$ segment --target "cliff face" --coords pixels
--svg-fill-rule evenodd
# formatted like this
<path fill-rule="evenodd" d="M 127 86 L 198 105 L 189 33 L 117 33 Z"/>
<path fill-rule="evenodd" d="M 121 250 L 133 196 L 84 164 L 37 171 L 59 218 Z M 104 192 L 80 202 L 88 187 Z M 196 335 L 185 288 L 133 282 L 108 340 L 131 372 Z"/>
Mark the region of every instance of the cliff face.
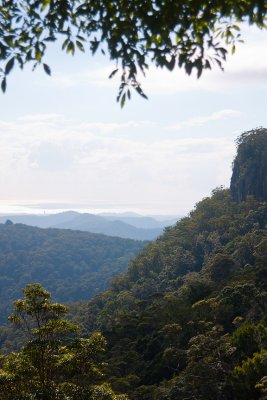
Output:
<path fill-rule="evenodd" d="M 244 133 L 238 138 L 237 143 L 238 144 L 237 155 L 233 164 L 233 171 L 230 188 L 233 199 L 238 202 L 245 201 L 247 196 L 252 195 L 259 201 L 267 202 L 267 129 L 263 128 L 259 128 Z"/>

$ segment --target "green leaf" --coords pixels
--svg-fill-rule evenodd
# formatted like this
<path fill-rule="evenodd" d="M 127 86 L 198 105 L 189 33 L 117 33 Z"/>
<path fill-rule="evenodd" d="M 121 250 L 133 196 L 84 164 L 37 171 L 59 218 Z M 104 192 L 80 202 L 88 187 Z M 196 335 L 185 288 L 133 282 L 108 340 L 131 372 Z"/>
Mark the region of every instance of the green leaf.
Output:
<path fill-rule="evenodd" d="M 208 59 L 207 61 L 206 59 L 205 64 L 205 68 L 210 69 L 211 69 L 211 65 Z"/>
<path fill-rule="evenodd" d="M 49 36 L 45 38 L 44 41 L 49 42 L 53 42 L 57 40 L 55 36 Z"/>
<path fill-rule="evenodd" d="M 6 78 L 4 77 L 1 83 L 1 89 L 4 94 L 6 91 L 6 86 L 7 86 L 6 82 Z"/>
<path fill-rule="evenodd" d="M 126 97 L 126 93 L 124 93 L 121 98 L 120 104 L 121 108 L 123 108 L 125 104 Z"/>
<path fill-rule="evenodd" d="M 14 66 L 15 58 L 16 57 L 14 57 L 10 59 L 7 63 L 5 67 L 5 75 L 8 75 Z"/>
<path fill-rule="evenodd" d="M 76 44 L 79 50 L 83 52 L 85 52 L 84 46 L 83 45 L 80 41 L 76 40 Z"/>
<path fill-rule="evenodd" d="M 201 77 L 202 73 L 202 68 L 197 68 L 197 78 L 199 79 Z"/>
<path fill-rule="evenodd" d="M 33 72 L 36 68 L 38 64 L 37 62 L 35 63 L 34 64 L 32 68 L 32 70 Z"/>
<path fill-rule="evenodd" d="M 91 44 L 91 49 L 93 56 L 97 50 L 99 46 L 100 42 L 95 39 L 95 40 L 90 42 Z"/>
<path fill-rule="evenodd" d="M 168 62 L 166 62 L 166 67 L 171 71 L 173 70 L 175 66 L 176 58 L 175 56 L 172 56 L 171 60 Z"/>
<path fill-rule="evenodd" d="M 68 38 L 66 39 L 65 40 L 62 45 L 62 50 L 64 50 L 68 44 L 69 40 Z"/>
<path fill-rule="evenodd" d="M 233 28 L 234 29 L 238 31 L 240 31 L 240 27 L 237 25 L 234 25 L 232 26 Z"/>
<path fill-rule="evenodd" d="M 44 11 L 47 7 L 48 6 L 50 5 L 50 0 L 47 0 L 43 1 L 43 3 L 41 7 L 41 10 Z"/>
<path fill-rule="evenodd" d="M 140 86 L 138 86 L 135 88 L 138 94 L 142 97 L 146 99 L 148 99 L 148 98 L 143 91 Z"/>
<path fill-rule="evenodd" d="M 44 62 L 43 66 L 44 70 L 46 73 L 47 74 L 50 76 L 51 76 L 51 71 L 50 67 L 46 64 Z"/>
<path fill-rule="evenodd" d="M 72 53 L 70 54 L 74 55 L 75 51 L 74 43 L 71 41 L 70 41 L 67 46 L 67 50 L 66 48 L 67 53 Z"/>
<path fill-rule="evenodd" d="M 113 70 L 109 76 L 108 78 L 110 79 L 118 72 L 118 68 L 114 70 Z"/>
<path fill-rule="evenodd" d="M 42 52 L 38 49 L 37 48 L 35 57 L 38 62 L 41 62 L 42 56 Z"/>

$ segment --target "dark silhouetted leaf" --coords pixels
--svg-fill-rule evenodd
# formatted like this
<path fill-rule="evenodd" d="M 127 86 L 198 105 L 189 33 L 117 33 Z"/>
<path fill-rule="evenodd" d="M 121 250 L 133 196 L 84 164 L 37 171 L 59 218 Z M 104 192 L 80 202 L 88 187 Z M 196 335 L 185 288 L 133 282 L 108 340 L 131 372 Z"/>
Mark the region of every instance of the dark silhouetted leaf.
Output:
<path fill-rule="evenodd" d="M 7 86 L 6 82 L 6 78 L 3 78 L 1 84 L 1 88 L 3 93 L 7 92 L 6 91 L 6 86 Z"/>
<path fill-rule="evenodd" d="M 126 97 L 126 93 L 124 93 L 121 98 L 120 104 L 121 108 L 123 108 L 125 104 Z"/>
<path fill-rule="evenodd" d="M 50 67 L 46 64 L 44 62 L 43 66 L 44 70 L 46 73 L 47 74 L 50 76 L 51 76 L 51 71 Z"/>
<path fill-rule="evenodd" d="M 8 75 L 14 66 L 15 61 L 15 57 L 11 58 L 7 63 L 5 69 L 5 75 Z"/>
<path fill-rule="evenodd" d="M 118 72 L 118 68 L 114 70 L 113 70 L 109 76 L 109 80 L 110 79 Z"/>

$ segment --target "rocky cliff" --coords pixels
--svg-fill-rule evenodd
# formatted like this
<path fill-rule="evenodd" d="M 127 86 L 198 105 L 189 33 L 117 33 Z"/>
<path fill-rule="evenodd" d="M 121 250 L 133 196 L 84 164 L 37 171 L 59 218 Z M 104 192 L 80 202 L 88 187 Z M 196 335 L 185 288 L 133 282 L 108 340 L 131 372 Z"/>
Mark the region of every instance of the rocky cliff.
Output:
<path fill-rule="evenodd" d="M 256 199 L 260 201 L 267 202 L 267 129 L 263 128 L 260 128 L 243 133 L 237 140 L 238 147 L 237 151 L 237 155 L 233 163 L 233 171 L 230 188 L 234 200 L 238 202 L 245 201 L 247 196 L 251 195 Z"/>

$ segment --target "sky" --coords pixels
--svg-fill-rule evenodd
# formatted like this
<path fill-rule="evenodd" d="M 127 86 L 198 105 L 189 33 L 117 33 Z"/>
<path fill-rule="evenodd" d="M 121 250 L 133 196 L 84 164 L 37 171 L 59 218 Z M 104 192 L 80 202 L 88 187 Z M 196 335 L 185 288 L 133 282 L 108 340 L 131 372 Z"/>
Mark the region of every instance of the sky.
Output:
<path fill-rule="evenodd" d="M 52 67 L 52 77 L 47 76 L 41 69 L 33 72 L 28 67 L 23 71 L 17 70 L 10 75 L 6 94 L 0 94 L 0 212 L 12 212 L 38 210 L 80 209 L 91 212 L 110 211 L 133 211 L 145 214 L 186 215 L 202 197 L 209 196 L 212 190 L 221 185 L 229 187 L 232 162 L 236 153 L 235 139 L 243 132 L 261 126 L 267 127 L 267 33 L 254 28 L 244 26 L 242 35 L 245 43 L 238 46 L 235 55 L 229 57 L 222 73 L 218 68 L 206 72 L 198 81 L 194 75 L 189 77 L 179 69 L 170 72 L 150 67 L 146 77 L 141 79 L 143 89 L 149 98 L 148 102 L 137 95 L 121 109 L 116 100 L 119 80 L 107 78 L 114 66 L 105 56 L 78 53 L 73 57 L 62 53 L 56 45 L 50 48 L 45 61 Z"/>

